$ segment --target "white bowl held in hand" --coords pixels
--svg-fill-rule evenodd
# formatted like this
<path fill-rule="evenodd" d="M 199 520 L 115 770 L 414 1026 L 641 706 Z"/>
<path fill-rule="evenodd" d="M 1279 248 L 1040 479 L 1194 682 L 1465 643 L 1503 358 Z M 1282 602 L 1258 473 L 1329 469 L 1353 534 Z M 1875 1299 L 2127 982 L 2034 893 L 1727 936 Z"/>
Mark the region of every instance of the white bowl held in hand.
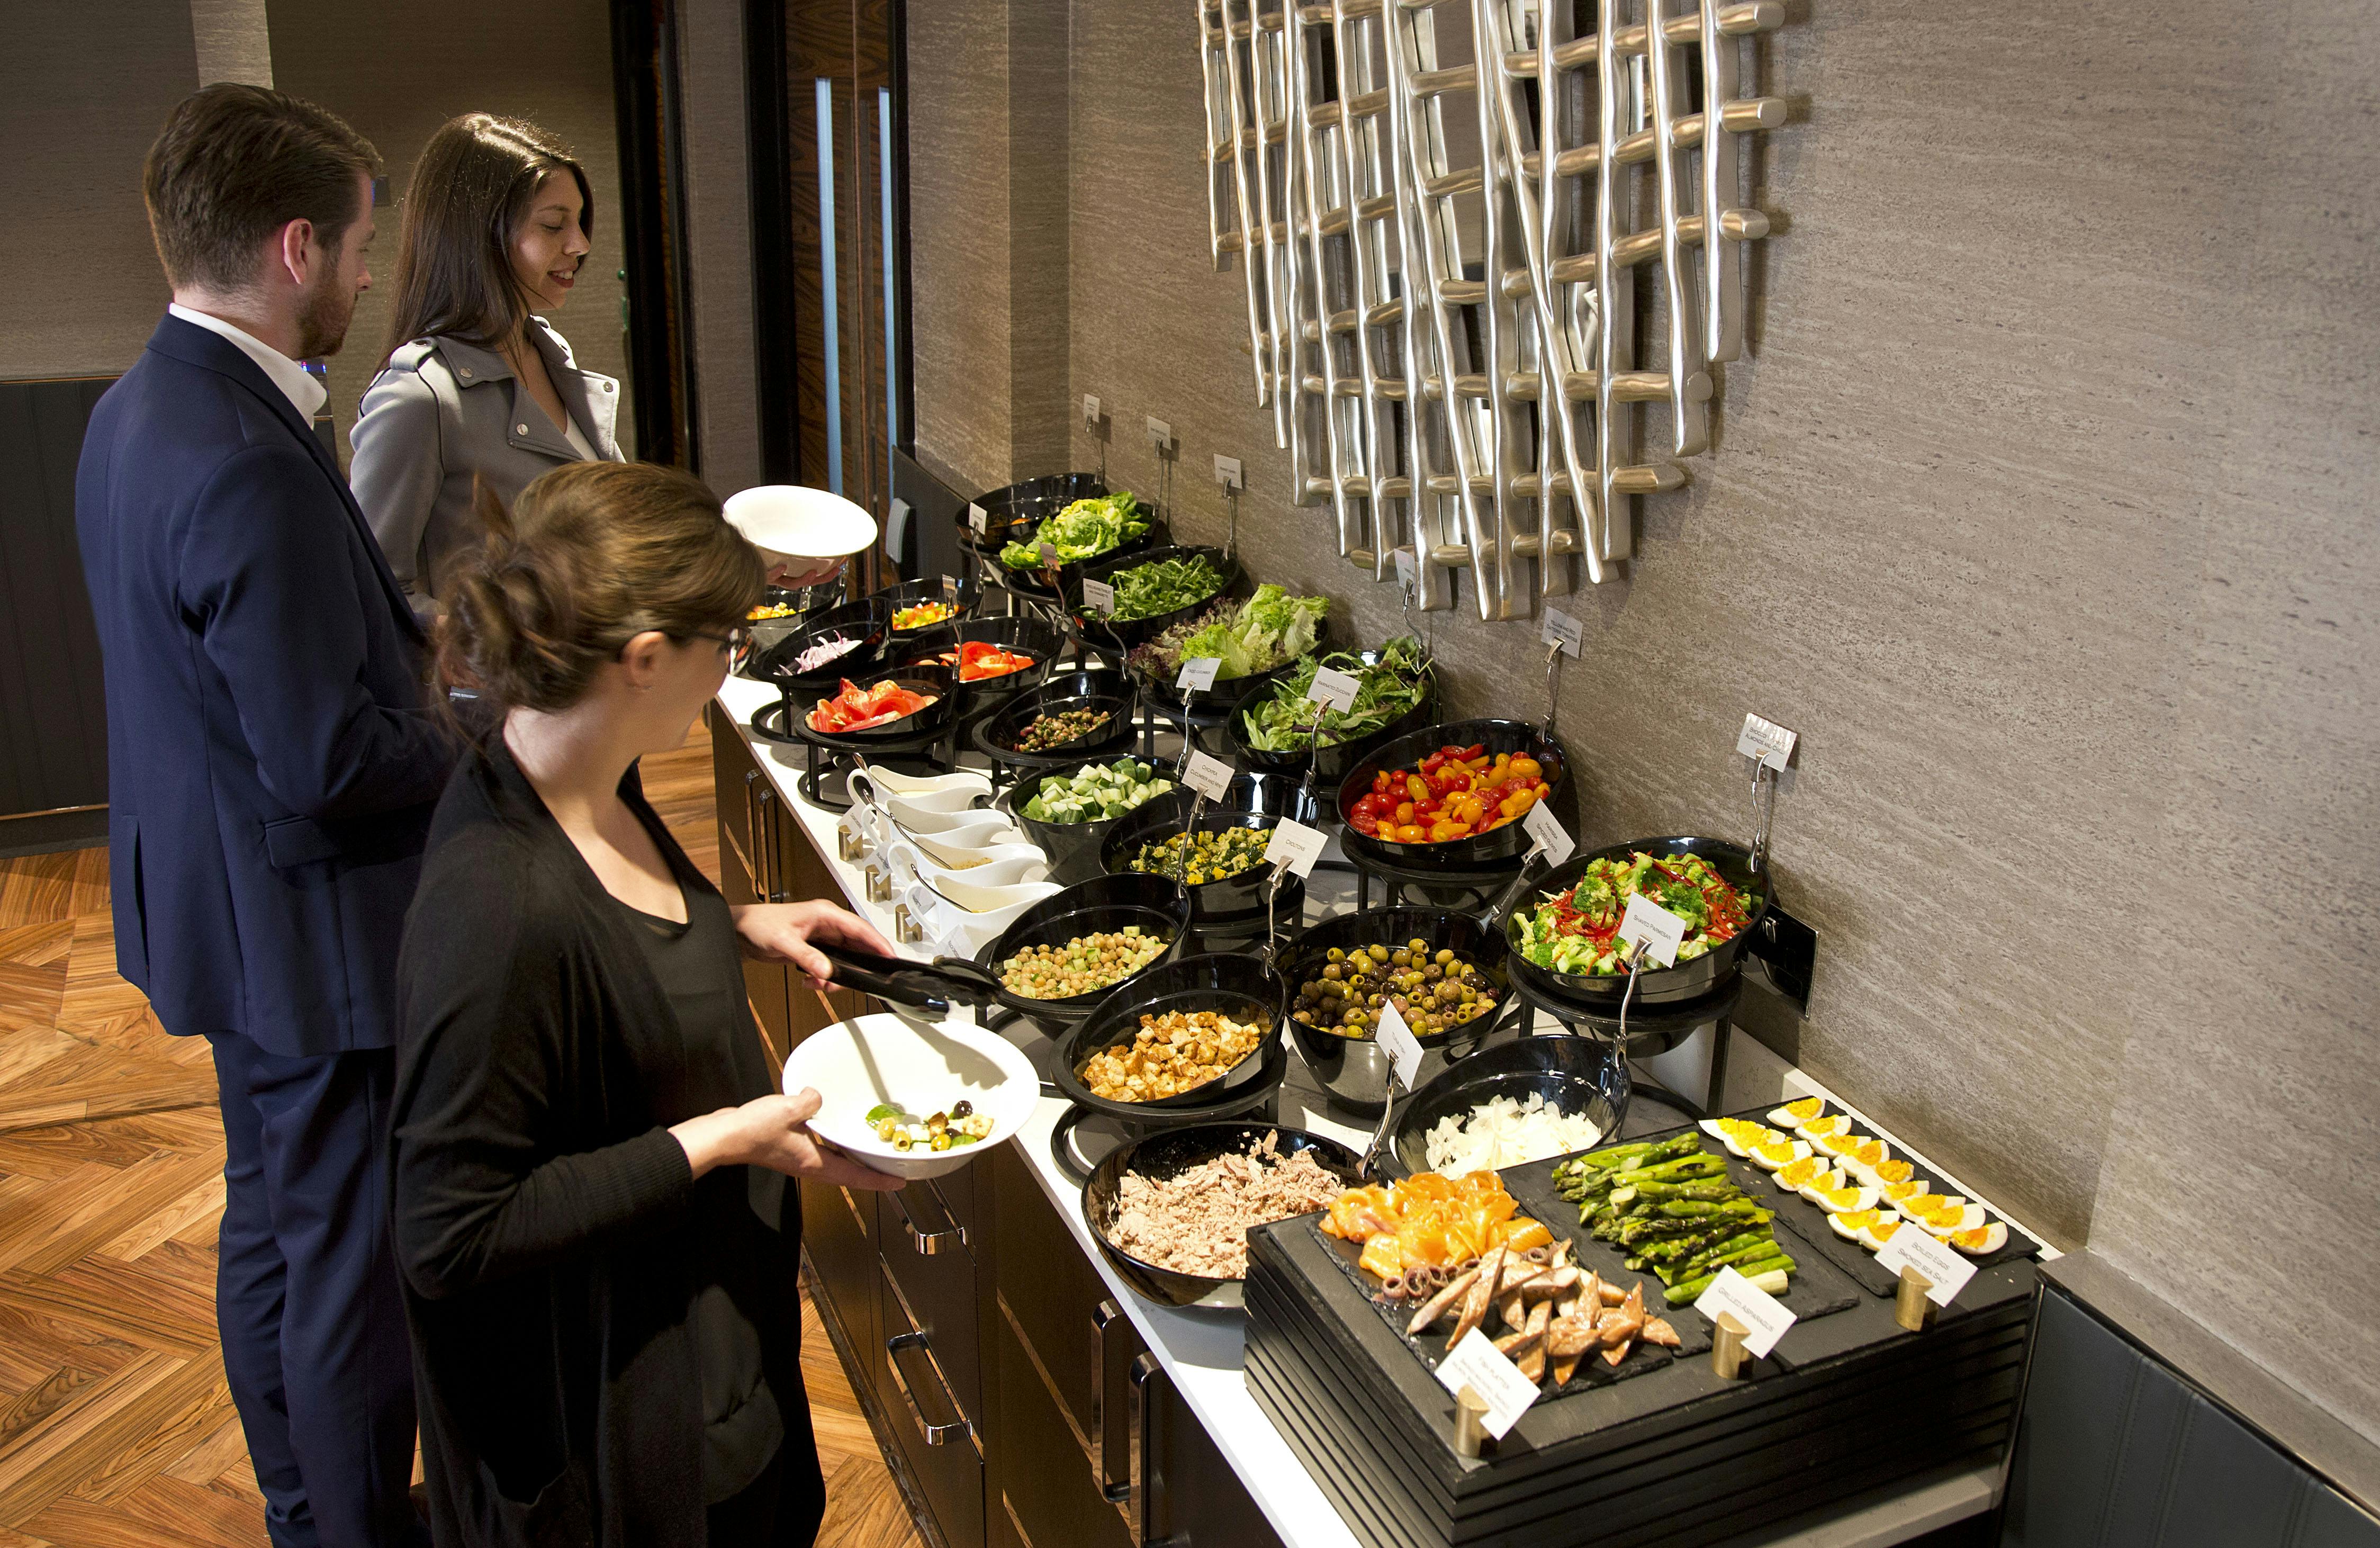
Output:
<path fill-rule="evenodd" d="M 822 1104 L 808 1125 L 821 1138 L 875 1169 L 912 1180 L 951 1173 L 1018 1132 L 1039 1096 L 1039 1081 L 1027 1056 L 1001 1036 L 972 1027 L 922 1025 L 891 1014 L 874 1014 L 822 1029 L 796 1046 L 783 1067 L 783 1088 L 790 1094 L 810 1087 L 820 1091 Z M 920 1118 L 950 1108 L 963 1099 L 993 1120 L 990 1133 L 981 1140 L 939 1152 L 924 1148 L 901 1151 L 878 1138 L 864 1115 L 880 1103 L 892 1103 Z"/>
<path fill-rule="evenodd" d="M 723 501 L 723 515 L 748 541 L 770 554 L 789 558 L 837 559 L 860 552 L 875 542 L 878 524 L 867 509 L 829 491 L 795 485 L 760 485 L 741 491 Z"/>

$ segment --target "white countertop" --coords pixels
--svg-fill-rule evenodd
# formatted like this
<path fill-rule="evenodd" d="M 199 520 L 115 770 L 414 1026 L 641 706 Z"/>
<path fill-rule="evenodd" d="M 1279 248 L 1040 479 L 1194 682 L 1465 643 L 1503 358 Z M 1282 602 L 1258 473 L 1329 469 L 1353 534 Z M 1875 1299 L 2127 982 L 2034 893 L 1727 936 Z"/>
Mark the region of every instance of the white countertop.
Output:
<path fill-rule="evenodd" d="M 1081 1188 L 1051 1159 L 1050 1134 L 1070 1105 L 1063 1098 L 1044 1097 L 1015 1142 L 1028 1169 L 1181 1395 L 1283 1541 L 1302 1548 L 1352 1548 L 1360 1542 L 1250 1396 L 1244 1381 L 1244 1321 L 1241 1314 L 1162 1308 L 1142 1298 L 1114 1274 L 1096 1244 L 1081 1212 Z M 2000 1488 L 1998 1467 L 1946 1474 L 1844 1504 L 1816 1521 L 1779 1523 L 1779 1530 L 1733 1541 L 1729 1548 L 1882 1548 L 1988 1509 Z M 772 689 L 731 676 L 718 696 L 844 892 L 845 902 L 890 940 L 896 940 L 891 906 L 868 899 L 863 866 L 841 860 L 835 834 L 840 813 L 803 798 L 795 783 L 806 768 L 804 750 L 752 737 L 748 717 L 777 697 Z M 1840 1100 L 1746 1035 L 1731 1044 L 1725 1112 L 1815 1093 L 1840 1106 Z M 1706 1056 L 1701 1033 L 1646 1067 L 1684 1090 L 1700 1090 Z M 1309 886 L 1310 903 L 1332 912 L 1353 907 L 1352 887 L 1318 872 Z M 1370 1134 L 1308 1109 L 1298 1124 L 1362 1149 Z M 1901 1138 L 1864 1123 L 1863 1127 L 1907 1152 Z M 972 1011 L 954 1006 L 950 1019 L 972 1024 Z M 1947 1172 L 1944 1180 L 1978 1198 Z"/>

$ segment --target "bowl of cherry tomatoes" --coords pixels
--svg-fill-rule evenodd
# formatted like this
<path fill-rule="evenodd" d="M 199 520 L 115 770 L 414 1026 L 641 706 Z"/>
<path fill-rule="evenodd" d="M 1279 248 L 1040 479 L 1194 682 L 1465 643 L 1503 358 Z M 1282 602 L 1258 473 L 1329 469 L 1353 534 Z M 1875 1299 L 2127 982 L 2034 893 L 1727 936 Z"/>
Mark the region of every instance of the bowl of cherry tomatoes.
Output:
<path fill-rule="evenodd" d="M 1531 846 L 1523 822 L 1532 808 L 1547 804 L 1560 816 L 1568 799 L 1569 758 L 1560 744 L 1530 722 L 1482 718 L 1429 726 L 1383 745 L 1353 768 L 1340 788 L 1336 811 L 1346 827 L 1342 843 L 1355 858 L 1375 858 L 1396 865 L 1452 870 L 1499 869 L 1520 860 Z"/>

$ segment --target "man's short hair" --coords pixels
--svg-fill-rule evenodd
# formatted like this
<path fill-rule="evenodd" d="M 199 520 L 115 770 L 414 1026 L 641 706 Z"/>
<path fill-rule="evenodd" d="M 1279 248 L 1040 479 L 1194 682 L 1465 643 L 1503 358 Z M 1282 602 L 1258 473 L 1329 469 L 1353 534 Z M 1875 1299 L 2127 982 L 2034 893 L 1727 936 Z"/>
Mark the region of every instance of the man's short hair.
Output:
<path fill-rule="evenodd" d="M 176 105 L 150 151 L 144 167 L 144 196 L 159 257 L 171 284 L 238 291 L 254 282 L 259 245 L 292 220 L 310 219 L 324 247 L 336 251 L 349 225 L 362 213 L 356 184 L 357 175 L 376 176 L 382 165 L 374 146 L 338 117 L 310 103 L 250 84 L 219 83 L 199 91 Z"/>

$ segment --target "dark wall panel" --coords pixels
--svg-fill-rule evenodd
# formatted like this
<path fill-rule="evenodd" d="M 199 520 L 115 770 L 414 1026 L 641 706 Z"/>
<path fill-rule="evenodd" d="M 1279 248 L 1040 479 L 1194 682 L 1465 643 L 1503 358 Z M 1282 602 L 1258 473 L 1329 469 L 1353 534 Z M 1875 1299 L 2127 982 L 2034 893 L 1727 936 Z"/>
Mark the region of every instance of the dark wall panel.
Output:
<path fill-rule="evenodd" d="M 0 817 L 103 804 L 107 800 L 106 751 L 101 653 L 83 580 L 74 526 L 74 481 L 83 433 L 93 407 L 113 378 L 0 383 Z M 0 823 L 0 844 L 8 843 L 8 829 Z"/>

